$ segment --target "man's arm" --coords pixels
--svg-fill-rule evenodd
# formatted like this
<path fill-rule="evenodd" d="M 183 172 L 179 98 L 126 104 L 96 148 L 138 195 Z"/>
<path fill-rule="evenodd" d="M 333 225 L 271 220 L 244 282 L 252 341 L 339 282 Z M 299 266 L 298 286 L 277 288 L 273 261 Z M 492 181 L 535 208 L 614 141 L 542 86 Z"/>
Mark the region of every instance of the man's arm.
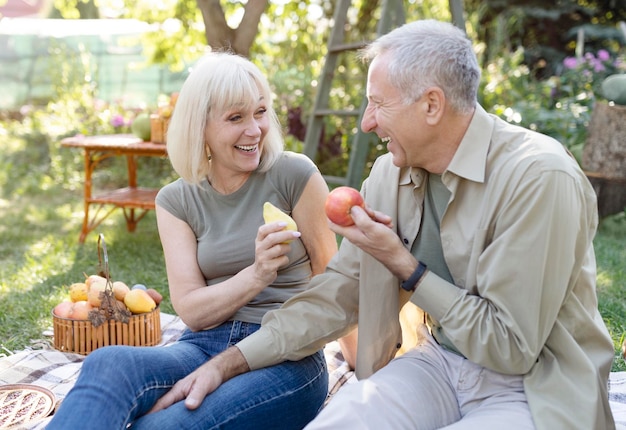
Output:
<path fill-rule="evenodd" d="M 186 377 L 180 380 L 162 397 L 157 402 L 149 412 L 150 413 L 164 409 L 184 399 L 186 408 L 192 410 L 200 406 L 206 396 L 216 390 L 221 384 L 238 375 L 249 371 L 250 369 L 244 357 L 236 346 L 232 346 L 205 363 Z"/>

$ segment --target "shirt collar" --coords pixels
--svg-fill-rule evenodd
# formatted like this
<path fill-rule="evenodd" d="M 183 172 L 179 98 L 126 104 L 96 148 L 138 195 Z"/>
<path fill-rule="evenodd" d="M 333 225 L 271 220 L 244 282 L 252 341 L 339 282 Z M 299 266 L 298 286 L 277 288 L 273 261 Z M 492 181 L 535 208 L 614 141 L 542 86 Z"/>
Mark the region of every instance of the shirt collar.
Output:
<path fill-rule="evenodd" d="M 399 185 L 407 185 L 412 184 L 417 187 L 421 185 L 426 175 L 426 171 L 422 169 L 414 167 L 406 167 L 402 168 L 399 176 Z"/>
<path fill-rule="evenodd" d="M 493 130 L 495 126 L 495 121 L 481 106 L 477 104 L 474 115 L 466 132 L 449 165 L 446 170 L 460 177 L 473 181 L 481 183 L 485 181 L 485 176 L 487 160 Z"/>

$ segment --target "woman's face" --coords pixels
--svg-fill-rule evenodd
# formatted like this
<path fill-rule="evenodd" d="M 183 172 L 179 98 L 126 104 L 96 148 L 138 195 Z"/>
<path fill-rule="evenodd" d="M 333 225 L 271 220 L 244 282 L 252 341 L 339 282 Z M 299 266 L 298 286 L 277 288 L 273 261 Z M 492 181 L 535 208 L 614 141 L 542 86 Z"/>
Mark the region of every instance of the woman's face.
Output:
<path fill-rule="evenodd" d="M 270 123 L 267 111 L 267 101 L 260 95 L 258 100 L 252 103 L 244 103 L 232 107 L 222 112 L 217 112 L 209 117 L 206 129 L 205 138 L 210 151 L 213 168 L 231 170 L 236 173 L 253 172 L 259 165 L 261 153 L 261 143 L 268 132 Z"/>

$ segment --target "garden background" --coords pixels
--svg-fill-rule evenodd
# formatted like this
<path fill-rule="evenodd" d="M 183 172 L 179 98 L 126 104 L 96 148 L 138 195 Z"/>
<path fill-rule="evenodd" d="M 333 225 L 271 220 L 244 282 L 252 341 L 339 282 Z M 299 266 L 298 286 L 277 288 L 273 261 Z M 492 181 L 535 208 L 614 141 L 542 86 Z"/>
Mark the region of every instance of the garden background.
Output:
<path fill-rule="evenodd" d="M 104 78 L 115 82 L 116 72 L 104 72 L 93 47 L 85 43 L 70 43 L 67 38 L 55 37 L 37 55 L 46 57 L 45 69 L 38 69 L 34 76 L 41 85 L 38 92 L 18 92 L 0 111 L 0 356 L 47 343 L 52 320 L 51 309 L 68 295 L 68 286 L 98 271 L 97 234 L 91 233 L 84 244 L 77 243 L 83 216 L 83 164 L 81 151 L 60 147 L 60 139 L 80 133 L 86 135 L 126 132 L 137 114 L 156 111 L 208 46 L 218 48 L 216 35 L 207 33 L 205 23 L 223 20 L 222 30 L 233 42 L 232 47 L 251 58 L 270 78 L 289 150 L 302 151 L 304 134 L 323 63 L 335 4 L 334 0 L 248 2 L 226 1 L 164 0 L 160 2 L 111 0 L 48 0 L 40 14 L 62 20 L 95 19 L 132 19 L 144 24 L 141 31 L 114 42 L 135 55 L 126 67 L 147 79 L 158 68 L 160 75 L 173 77 L 169 85 L 158 85 L 151 92 L 105 91 Z M 542 1 L 464 1 L 467 32 L 474 42 L 483 70 L 480 101 L 487 110 L 507 120 L 556 137 L 581 160 L 594 104 L 603 100 L 599 85 L 606 75 L 625 72 L 626 40 L 617 23 L 626 20 L 626 5 L 616 1 L 563 1 L 551 6 Z M 153 211 L 142 220 L 134 233 L 128 233 L 123 215 L 118 211 L 97 229 L 106 236 L 112 279 L 154 287 L 165 296 L 161 311 L 174 313 L 168 298 L 165 269 Z M 620 351 L 626 329 L 626 211 L 603 218 L 595 241 L 598 267 L 598 290 L 599 306 L 615 343 L 616 358 L 613 370 L 626 370 Z M 357 126 L 332 119 L 326 125 L 315 160 L 324 174 L 344 177 L 347 168 L 350 140 Z M 337 88 L 331 95 L 331 104 L 343 108 L 359 106 L 364 92 L 364 66 L 349 54 L 339 62 Z M 380 1 L 353 1 L 347 32 L 353 40 L 372 40 L 379 19 Z M 175 178 L 167 159 L 140 158 L 138 174 L 142 186 L 159 187 Z M 451 19 L 447 1 L 404 1 L 407 21 L 423 18 Z M 116 188 L 125 185 L 125 162 L 111 157 L 94 177 L 96 188 Z M 372 145 L 368 166 L 384 149 L 383 145 Z M 251 5 L 263 5 L 255 26 L 245 20 L 255 18 Z M 255 29 L 253 36 L 242 34 L 242 30 Z M 100 37 L 107 37 L 107 25 Z"/>

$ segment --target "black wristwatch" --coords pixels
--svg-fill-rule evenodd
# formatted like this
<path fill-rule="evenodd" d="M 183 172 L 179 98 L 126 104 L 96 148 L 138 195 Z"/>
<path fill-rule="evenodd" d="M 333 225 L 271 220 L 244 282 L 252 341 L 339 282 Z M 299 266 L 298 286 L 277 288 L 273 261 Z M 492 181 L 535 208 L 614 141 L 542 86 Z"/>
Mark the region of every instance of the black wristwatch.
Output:
<path fill-rule="evenodd" d="M 427 269 L 426 265 L 419 260 L 417 267 L 410 277 L 406 280 L 401 283 L 401 288 L 409 292 L 414 292 L 418 283 L 425 273 Z"/>

